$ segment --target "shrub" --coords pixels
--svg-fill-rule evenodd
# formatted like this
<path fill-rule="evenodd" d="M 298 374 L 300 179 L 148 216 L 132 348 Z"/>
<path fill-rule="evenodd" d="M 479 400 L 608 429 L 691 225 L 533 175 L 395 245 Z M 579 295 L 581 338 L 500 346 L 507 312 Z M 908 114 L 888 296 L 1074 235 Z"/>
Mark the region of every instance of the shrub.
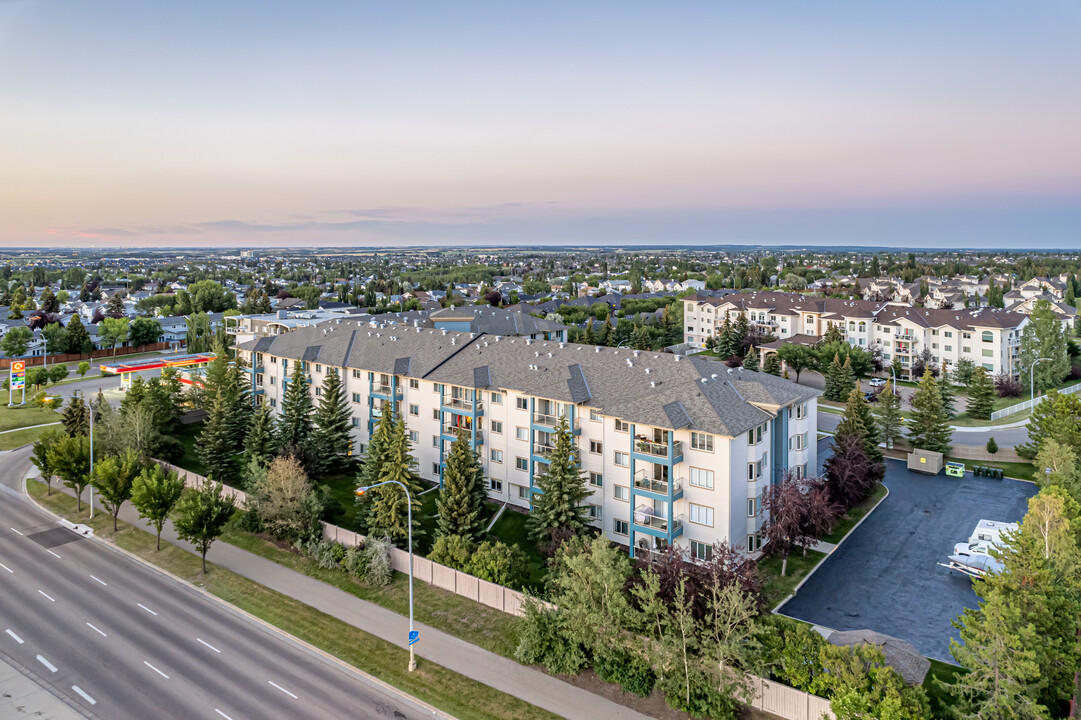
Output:
<path fill-rule="evenodd" d="M 564 617 L 558 610 L 546 608 L 532 598 L 527 598 L 523 607 L 524 613 L 518 647 L 515 652 L 516 659 L 525 664 L 542 664 L 551 674 L 577 674 L 586 663 L 586 655 L 580 642 L 568 631 Z"/>
<path fill-rule="evenodd" d="M 991 454 L 996 454 L 999 450 L 996 440 L 992 435 L 988 440 L 986 444 L 986 451 Z"/>
<path fill-rule="evenodd" d="M 656 683 L 656 677 L 648 662 L 640 656 L 632 653 L 623 648 L 614 648 L 595 652 L 593 666 L 596 673 L 602 680 L 619 684 L 624 691 L 644 697 L 651 693 Z"/>
<path fill-rule="evenodd" d="M 370 584 L 378 586 L 387 586 L 393 578 L 393 569 L 391 564 L 390 551 L 391 545 L 389 539 L 380 539 L 368 538 L 365 544 L 364 553 L 364 560 L 367 568 L 366 579 Z"/>
<path fill-rule="evenodd" d="M 449 567 L 467 572 L 471 557 L 476 548 L 473 542 L 459 535 L 445 535 L 438 538 L 428 556 L 429 560 Z"/>
<path fill-rule="evenodd" d="M 510 546 L 498 541 L 494 543 L 487 541 L 476 548 L 465 571 L 482 579 L 499 584 L 515 587 L 519 587 L 525 575 L 526 557 L 523 551 L 516 547 Z"/>
<path fill-rule="evenodd" d="M 1008 374 L 1000 374 L 995 377 L 994 381 L 997 394 L 1001 398 L 1020 398 L 1023 392 L 1021 381 Z"/>

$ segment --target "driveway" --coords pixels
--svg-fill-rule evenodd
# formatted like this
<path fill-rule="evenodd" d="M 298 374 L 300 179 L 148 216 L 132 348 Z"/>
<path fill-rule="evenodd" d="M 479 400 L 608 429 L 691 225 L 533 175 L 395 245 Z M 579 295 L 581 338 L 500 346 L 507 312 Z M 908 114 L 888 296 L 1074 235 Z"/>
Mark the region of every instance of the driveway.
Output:
<path fill-rule="evenodd" d="M 876 510 L 833 552 L 780 612 L 804 621 L 837 630 L 871 629 L 907 640 L 930 658 L 953 662 L 949 652 L 949 641 L 959 636 L 950 623 L 966 608 L 978 606 L 971 579 L 935 564 L 945 561 L 954 544 L 967 539 L 979 519 L 1019 521 L 1027 509 L 1027 501 L 1037 490 L 1033 483 L 977 478 L 969 474 L 959 479 L 910 473 L 901 461 L 888 460 L 886 480 L 889 494 Z M 820 443 L 819 458 L 828 455 L 828 443 Z"/>

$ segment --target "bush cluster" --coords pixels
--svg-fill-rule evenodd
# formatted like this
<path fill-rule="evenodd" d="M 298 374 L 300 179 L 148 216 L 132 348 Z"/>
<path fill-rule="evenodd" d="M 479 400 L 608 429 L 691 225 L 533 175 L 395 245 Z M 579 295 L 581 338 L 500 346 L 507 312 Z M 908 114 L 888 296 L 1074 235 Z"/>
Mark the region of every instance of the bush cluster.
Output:
<path fill-rule="evenodd" d="M 315 537 L 305 540 L 297 540 L 293 546 L 297 551 L 313 560 L 323 569 L 342 570 L 354 578 L 361 579 L 374 586 L 385 586 L 391 582 L 393 571 L 390 560 L 390 544 L 384 541 L 369 538 L 362 547 L 347 547 L 328 539 Z"/>

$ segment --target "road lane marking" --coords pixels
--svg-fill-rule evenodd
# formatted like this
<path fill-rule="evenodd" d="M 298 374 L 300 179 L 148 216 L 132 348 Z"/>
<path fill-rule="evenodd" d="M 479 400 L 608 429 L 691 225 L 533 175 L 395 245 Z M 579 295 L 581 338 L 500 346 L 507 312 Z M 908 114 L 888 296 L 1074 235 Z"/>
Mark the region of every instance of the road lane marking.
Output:
<path fill-rule="evenodd" d="M 202 644 L 215 652 L 220 654 L 221 651 L 207 643 L 199 638 L 196 638 L 198 642 Z"/>
<path fill-rule="evenodd" d="M 288 695 L 295 699 L 298 699 L 298 696 L 289 691 L 277 684 L 272 681 L 268 681 L 270 685 L 271 685 Z"/>
<path fill-rule="evenodd" d="M 19 644 L 23 644 L 24 642 L 19 636 L 10 629 L 6 629 L 6 633 L 10 636 Z"/>
<path fill-rule="evenodd" d="M 99 633 L 102 637 L 107 637 L 106 633 L 105 633 L 87 621 L 86 625 L 95 631 Z"/>
<path fill-rule="evenodd" d="M 215 708 L 215 712 L 219 715 L 227 720 L 232 720 L 232 718 L 223 712 L 219 709 Z"/>
<path fill-rule="evenodd" d="M 12 531 L 21 536 L 25 535 L 24 534 L 18 530 L 14 528 L 10 528 Z"/>
<path fill-rule="evenodd" d="M 93 575 L 88 576 L 105 587 L 108 584 Z"/>
<path fill-rule="evenodd" d="M 13 570 L 12 570 L 5 565 L 1 564 L 0 563 L 0 568 L 7 571 L 8 572 L 13 574 Z"/>
<path fill-rule="evenodd" d="M 39 662 L 40 662 L 53 673 L 57 673 L 57 668 L 53 665 L 46 659 L 42 655 L 38 654 L 36 657 Z"/>
<path fill-rule="evenodd" d="M 48 552 L 55 557 L 59 559 L 63 559 L 59 555 L 51 550 L 47 549 L 47 553 Z"/>
<path fill-rule="evenodd" d="M 96 705 L 96 700 L 89 695 L 84 691 L 77 686 L 72 685 L 72 689 L 91 705 Z"/>
<path fill-rule="evenodd" d="M 153 670 L 166 679 L 169 679 L 169 676 L 146 661 L 144 659 L 144 664 L 148 667 Z"/>
<path fill-rule="evenodd" d="M 55 599 L 50 596 L 43 591 L 39 589 L 38 592 L 49 600 L 55 603 Z"/>
<path fill-rule="evenodd" d="M 138 606 L 143 609 L 155 616 L 159 614 L 140 603 L 137 603 Z"/>

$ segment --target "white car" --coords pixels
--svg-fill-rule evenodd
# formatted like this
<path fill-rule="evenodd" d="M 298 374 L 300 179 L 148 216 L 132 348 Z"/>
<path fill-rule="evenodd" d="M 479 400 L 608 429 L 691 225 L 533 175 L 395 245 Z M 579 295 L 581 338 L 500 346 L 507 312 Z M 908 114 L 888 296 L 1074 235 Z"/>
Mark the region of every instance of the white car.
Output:
<path fill-rule="evenodd" d="M 872 387 L 880 387 L 885 385 L 887 381 L 886 379 L 877 377 L 869 380 L 869 385 Z"/>

